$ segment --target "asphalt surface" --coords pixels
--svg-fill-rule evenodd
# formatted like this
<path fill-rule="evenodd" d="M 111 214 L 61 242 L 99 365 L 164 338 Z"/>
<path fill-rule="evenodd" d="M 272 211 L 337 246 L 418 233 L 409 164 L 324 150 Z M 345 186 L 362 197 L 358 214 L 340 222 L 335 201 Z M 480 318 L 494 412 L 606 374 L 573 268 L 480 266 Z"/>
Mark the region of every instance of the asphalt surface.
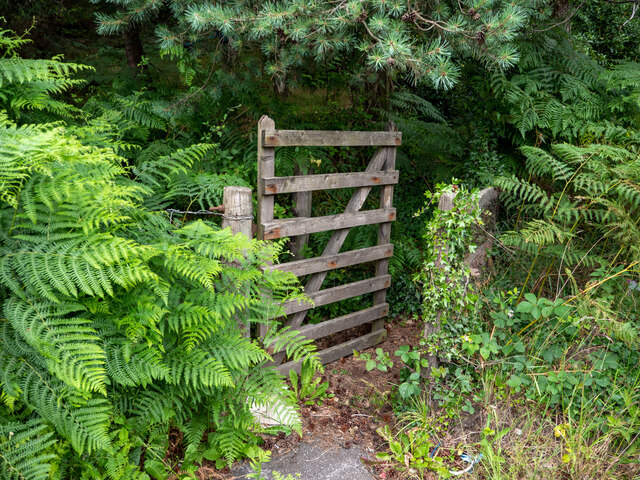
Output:
<path fill-rule="evenodd" d="M 283 475 L 292 474 L 294 478 L 298 478 L 296 474 L 300 475 L 300 480 L 374 480 L 374 477 L 370 474 L 361 461 L 361 457 L 369 457 L 355 445 L 348 449 L 337 447 L 329 447 L 315 443 L 309 443 L 301 442 L 295 449 L 279 455 L 274 451 L 270 462 L 263 464 L 262 473 L 265 480 L 273 480 L 272 472 L 275 471 Z M 246 462 L 233 467 L 232 474 L 239 479 L 245 479 L 247 474 L 252 472 L 249 466 Z"/>

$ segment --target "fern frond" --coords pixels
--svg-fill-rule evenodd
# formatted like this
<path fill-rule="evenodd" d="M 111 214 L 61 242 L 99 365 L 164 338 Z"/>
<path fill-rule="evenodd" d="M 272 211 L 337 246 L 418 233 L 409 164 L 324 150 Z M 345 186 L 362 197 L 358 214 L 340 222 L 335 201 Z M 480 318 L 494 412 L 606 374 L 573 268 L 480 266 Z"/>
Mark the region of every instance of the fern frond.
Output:
<path fill-rule="evenodd" d="M 245 180 L 235 175 L 203 173 L 195 175 L 179 174 L 171 179 L 169 183 L 169 189 L 165 196 L 166 200 L 172 200 L 178 204 L 189 207 L 196 206 L 201 210 L 205 210 L 210 206 L 222 204 L 224 187 L 229 185 L 250 187 L 249 183 Z"/>
<path fill-rule="evenodd" d="M 22 338 L 45 358 L 50 373 L 69 385 L 83 392 L 99 392 L 106 396 L 105 353 L 99 344 L 100 340 L 88 319 L 68 316 L 84 311 L 82 305 L 70 302 L 62 303 L 36 302 L 11 298 L 4 304 L 4 313 L 14 329 Z"/>
<path fill-rule="evenodd" d="M 138 247 L 132 242 L 120 239 L 97 236 L 91 238 L 59 243 L 42 243 L 36 246 L 29 246 L 8 254 L 0 266 L 0 281 L 6 278 L 16 277 L 24 279 L 24 285 L 54 302 L 59 301 L 59 294 L 66 296 L 77 296 L 79 292 L 100 297 L 113 294 L 115 284 L 128 288 L 143 282 L 157 280 L 158 276 L 140 261 L 152 252 L 146 247 Z M 6 283 L 7 287 L 12 288 L 12 283 Z"/>
<path fill-rule="evenodd" d="M 48 480 L 53 467 L 51 461 L 57 457 L 51 449 L 56 442 L 50 427 L 40 420 L 31 420 L 24 422 L 8 422 L 0 421 L 0 471 L 4 480 Z"/>
<path fill-rule="evenodd" d="M 268 355 L 256 342 L 244 337 L 238 337 L 234 335 L 226 334 L 221 334 L 215 336 L 211 343 L 208 344 L 207 348 L 214 357 L 224 364 L 227 365 L 236 372 L 246 372 L 251 366 L 263 363 L 269 359 Z"/>
<path fill-rule="evenodd" d="M 567 183 L 574 173 L 574 170 L 567 164 L 559 161 L 552 155 L 539 148 L 528 146 L 524 146 L 520 148 L 527 160 L 527 168 L 533 175 L 540 176 L 550 175 L 555 180 L 561 180 Z"/>
<path fill-rule="evenodd" d="M 190 250 L 183 247 L 175 246 L 169 246 L 165 255 L 165 265 L 168 270 L 191 281 L 197 282 L 206 289 L 213 289 L 213 284 L 214 278 L 221 272 L 222 267 L 219 261 L 203 257 L 195 254 Z"/>
<path fill-rule="evenodd" d="M 229 387 L 234 386 L 234 382 L 227 366 L 206 352 L 201 350 L 183 351 L 175 349 L 166 356 L 166 364 L 170 372 L 172 383 L 190 385 L 194 390 L 203 387 Z"/>
<path fill-rule="evenodd" d="M 181 399 L 175 395 L 175 392 L 169 390 L 165 387 L 158 384 L 151 385 L 137 394 L 133 401 L 134 405 L 131 409 L 131 413 L 135 415 L 145 424 L 151 427 L 155 425 L 161 425 L 168 426 L 170 421 L 176 416 L 176 411 L 181 410 Z"/>
<path fill-rule="evenodd" d="M 210 426 L 208 412 L 204 411 L 191 413 L 189 420 L 183 428 L 185 432 L 185 445 L 187 448 L 192 447 L 199 447 L 202 442 L 204 434 Z"/>
<path fill-rule="evenodd" d="M 509 193 L 518 199 L 522 200 L 529 203 L 536 203 L 546 207 L 550 202 L 550 198 L 538 185 L 527 182 L 514 176 L 515 177 L 502 177 L 496 178 L 495 182 L 498 187 Z"/>
<path fill-rule="evenodd" d="M 168 380 L 170 374 L 169 369 L 165 366 L 161 355 L 159 351 L 142 345 L 133 345 L 129 340 L 122 340 L 118 341 L 112 340 L 105 344 L 104 349 L 107 355 L 106 369 L 110 379 L 124 386 L 140 386 L 145 387 L 157 380 Z"/>
<path fill-rule="evenodd" d="M 64 92 L 85 81 L 70 78 L 73 73 L 93 68 L 84 65 L 61 62 L 59 58 L 49 59 L 23 59 L 14 54 L 9 56 L 0 58 L 0 104 L 17 115 L 24 110 L 39 110 L 65 116 L 77 113 L 78 109 L 64 102 L 56 100 L 50 96 Z M 1 31 L 0 36 L 4 37 L 7 31 Z"/>
<path fill-rule="evenodd" d="M 406 91 L 396 91 L 391 95 L 390 100 L 391 106 L 397 110 L 406 113 L 412 113 L 412 111 L 424 117 L 435 121 L 444 123 L 445 121 L 438 109 L 430 102 L 423 98 L 413 93 Z"/>
<path fill-rule="evenodd" d="M 107 400 L 103 398 L 89 398 L 88 400 L 76 397 L 75 401 L 69 394 L 69 389 L 65 384 L 51 376 L 33 361 L 26 357 L 22 357 L 19 362 L 15 362 L 15 357 L 8 355 L 4 347 L 0 352 L 0 366 L 6 378 L 3 382 L 3 388 L 7 387 L 7 379 L 19 387 L 21 401 L 36 410 L 40 416 L 52 424 L 59 435 L 68 440 L 79 455 L 85 452 L 90 453 L 97 450 L 111 451 L 110 441 L 107 432 L 111 416 L 111 408 Z"/>
<path fill-rule="evenodd" d="M 146 160 L 136 166 L 133 170 L 139 180 L 147 185 L 158 186 L 169 183 L 174 175 L 182 174 L 186 174 L 193 165 L 204 157 L 215 145 L 209 144 L 194 144 L 185 149 L 181 149 L 164 156 Z"/>
<path fill-rule="evenodd" d="M 275 352 L 285 351 L 287 356 L 293 361 L 297 361 L 303 358 L 308 358 L 314 371 L 318 371 L 323 367 L 318 358 L 313 354 L 317 349 L 313 341 L 308 339 L 301 335 L 299 331 L 290 329 L 289 327 L 278 329 L 270 329 L 262 340 L 266 349 Z"/>

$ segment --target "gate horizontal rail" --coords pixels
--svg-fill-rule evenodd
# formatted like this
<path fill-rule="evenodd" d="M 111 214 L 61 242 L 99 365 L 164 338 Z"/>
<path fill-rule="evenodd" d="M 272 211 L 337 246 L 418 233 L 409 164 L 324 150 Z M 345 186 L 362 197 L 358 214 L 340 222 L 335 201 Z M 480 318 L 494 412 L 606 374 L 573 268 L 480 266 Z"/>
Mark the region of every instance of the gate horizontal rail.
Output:
<path fill-rule="evenodd" d="M 345 252 L 339 254 L 301 260 L 264 267 L 263 270 L 268 271 L 273 270 L 286 271 L 290 272 L 299 277 L 310 274 L 343 268 L 386 258 L 390 258 L 393 254 L 394 248 L 392 244 L 386 244 L 384 245 L 371 247 Z"/>
<path fill-rule="evenodd" d="M 319 146 L 343 146 L 347 147 L 358 146 L 388 146 L 395 147 L 400 145 L 402 137 L 400 132 L 391 131 L 387 132 L 347 131 L 320 131 L 298 130 L 285 130 L 265 129 L 262 134 L 263 146 L 268 147 Z"/>
<path fill-rule="evenodd" d="M 313 301 L 313 305 L 306 302 L 292 301 L 288 302 L 283 305 L 283 315 L 288 315 L 333 303 L 347 299 L 389 288 L 391 283 L 391 275 L 384 275 L 346 284 L 312 293 L 306 295 Z"/>
<path fill-rule="evenodd" d="M 263 179 L 263 195 L 269 195 L 310 191 L 360 187 L 369 186 L 390 185 L 398 183 L 399 173 L 396 169 L 392 171 L 340 173 L 281 177 L 267 177 Z"/>
<path fill-rule="evenodd" d="M 303 218 L 299 217 L 277 220 L 263 224 L 263 240 L 271 240 L 280 238 L 346 228 L 394 221 L 396 218 L 396 212 L 395 208 L 373 210 L 318 217 Z"/>

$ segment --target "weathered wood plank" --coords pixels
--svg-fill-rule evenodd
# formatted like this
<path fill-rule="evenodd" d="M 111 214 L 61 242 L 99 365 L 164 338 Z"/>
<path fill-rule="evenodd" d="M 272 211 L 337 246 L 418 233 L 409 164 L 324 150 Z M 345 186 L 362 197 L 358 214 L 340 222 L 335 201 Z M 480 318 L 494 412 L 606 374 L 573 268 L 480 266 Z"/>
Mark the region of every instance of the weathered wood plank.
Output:
<path fill-rule="evenodd" d="M 384 245 L 355 250 L 332 255 L 307 259 L 263 267 L 263 270 L 268 271 L 276 270 L 283 271 L 288 271 L 299 277 L 305 275 L 337 269 L 391 257 L 393 254 L 393 243 Z"/>
<path fill-rule="evenodd" d="M 383 328 L 352 340 L 320 351 L 318 355 L 322 363 L 326 364 L 352 354 L 354 350 L 361 351 L 385 341 L 387 337 L 387 331 Z M 286 376 L 291 369 L 299 373 L 302 365 L 302 361 L 298 362 L 287 362 L 277 367 L 278 371 Z"/>
<path fill-rule="evenodd" d="M 367 323 L 383 318 L 388 315 L 389 310 L 389 306 L 387 303 L 371 307 L 329 320 L 324 321 L 318 324 L 306 325 L 299 329 L 300 334 L 309 339 L 317 339 Z M 277 353 L 282 350 L 276 350 Z"/>
<path fill-rule="evenodd" d="M 395 208 L 381 209 L 333 215 L 321 217 L 301 218 L 292 218 L 276 220 L 262 225 L 263 239 L 268 240 L 338 229 L 350 228 L 365 225 L 395 221 L 396 216 L 396 212 Z"/>
<path fill-rule="evenodd" d="M 260 118 L 258 125 L 258 146 L 257 151 L 258 193 L 258 200 L 257 223 L 258 227 L 257 238 L 262 240 L 264 232 L 261 228 L 262 224 L 273 221 L 274 215 L 274 195 L 262 196 L 263 187 L 260 180 L 265 177 L 271 177 L 275 175 L 275 149 L 272 147 L 268 147 L 263 144 L 263 131 L 267 129 L 271 130 L 275 129 L 275 122 L 265 115 Z M 267 326 L 263 324 L 258 324 L 258 333 L 260 337 L 264 337 L 267 332 Z"/>
<path fill-rule="evenodd" d="M 402 141 L 402 133 L 393 131 L 379 131 L 375 132 L 361 131 L 329 131 L 307 130 L 278 130 L 265 128 L 262 140 L 264 145 L 268 147 L 318 146 L 399 146 Z"/>
<path fill-rule="evenodd" d="M 398 184 L 399 171 L 392 170 L 393 171 L 367 172 L 356 172 L 337 174 L 326 174 L 280 177 L 275 177 L 263 178 L 261 183 L 264 185 L 263 195 L 268 195 L 299 192 L 304 192 L 316 190 L 323 190 L 372 186 Z"/>
<path fill-rule="evenodd" d="M 300 302 L 295 300 L 285 303 L 282 308 L 282 315 L 288 315 L 336 302 L 368 293 L 375 292 L 389 287 L 391 282 L 391 275 L 383 275 L 385 276 L 375 277 L 315 292 L 306 295 L 313 301 L 313 305 L 306 302 Z"/>
<path fill-rule="evenodd" d="M 299 329 L 302 335 L 310 339 L 317 339 L 367 323 L 386 317 L 389 311 L 389 305 L 385 303 L 342 316 L 329 320 L 324 321 L 318 324 L 306 325 Z"/>

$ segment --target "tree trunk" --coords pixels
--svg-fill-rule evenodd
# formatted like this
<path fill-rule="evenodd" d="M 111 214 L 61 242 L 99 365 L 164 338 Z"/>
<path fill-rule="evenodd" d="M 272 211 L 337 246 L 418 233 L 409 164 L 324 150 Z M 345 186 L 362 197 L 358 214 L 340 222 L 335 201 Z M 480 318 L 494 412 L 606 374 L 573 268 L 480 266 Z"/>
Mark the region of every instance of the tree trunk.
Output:
<path fill-rule="evenodd" d="M 552 15 L 554 19 L 559 20 L 563 20 L 567 15 L 569 8 L 569 0 L 555 0 L 553 7 Z"/>
<path fill-rule="evenodd" d="M 122 35 L 127 61 L 128 66 L 132 69 L 134 77 L 138 72 L 138 66 L 142 61 L 142 57 L 144 53 L 143 46 L 141 41 L 139 28 L 137 26 L 129 25 L 122 33 Z"/>
<path fill-rule="evenodd" d="M 552 17 L 554 22 L 561 22 L 566 19 L 570 14 L 570 0 L 555 0 L 553 6 Z M 566 31 L 569 32 L 571 31 L 571 22 L 567 21 L 563 26 Z"/>

